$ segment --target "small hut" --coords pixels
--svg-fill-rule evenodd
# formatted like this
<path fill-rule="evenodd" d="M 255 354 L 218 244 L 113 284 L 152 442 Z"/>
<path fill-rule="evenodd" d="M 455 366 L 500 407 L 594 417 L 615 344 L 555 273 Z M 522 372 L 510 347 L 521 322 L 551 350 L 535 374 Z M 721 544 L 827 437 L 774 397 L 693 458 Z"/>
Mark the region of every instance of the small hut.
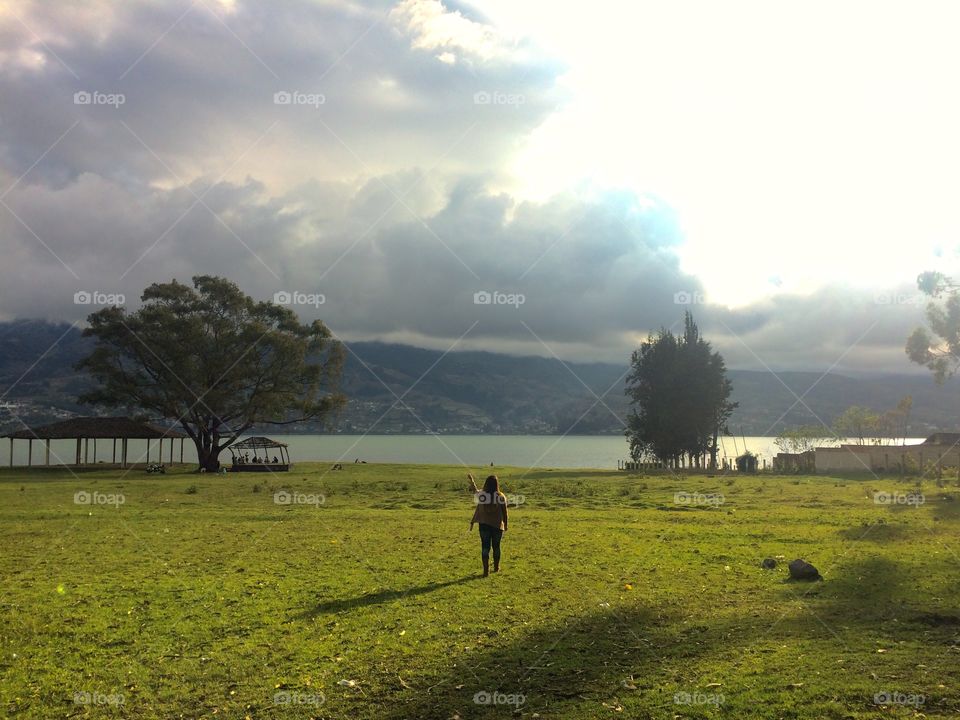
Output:
<path fill-rule="evenodd" d="M 27 467 L 33 465 L 33 444 L 35 440 L 44 444 L 44 466 L 51 466 L 51 441 L 75 441 L 74 466 L 102 463 L 109 457 L 112 464 L 118 464 L 118 439 L 120 443 L 119 466 L 125 468 L 128 464 L 128 444 L 130 440 L 146 440 L 146 454 L 145 461 L 149 464 L 152 454 L 152 448 L 156 446 L 156 462 L 164 462 L 164 441 L 169 440 L 167 459 L 169 463 L 174 463 L 174 444 L 177 439 L 180 443 L 179 454 L 180 462 L 183 462 L 184 440 L 187 436 L 179 431 L 126 417 L 78 417 L 38 427 L 29 427 L 2 436 L 9 439 L 10 447 L 9 466 L 14 466 L 14 443 L 18 440 L 27 440 Z M 112 442 L 110 453 L 104 451 L 98 461 L 98 441 Z M 58 465 L 71 465 L 54 454 Z"/>
<path fill-rule="evenodd" d="M 287 444 L 262 436 L 253 436 L 237 442 L 229 447 L 232 457 L 231 472 L 284 472 L 289 471 L 291 463 Z"/>

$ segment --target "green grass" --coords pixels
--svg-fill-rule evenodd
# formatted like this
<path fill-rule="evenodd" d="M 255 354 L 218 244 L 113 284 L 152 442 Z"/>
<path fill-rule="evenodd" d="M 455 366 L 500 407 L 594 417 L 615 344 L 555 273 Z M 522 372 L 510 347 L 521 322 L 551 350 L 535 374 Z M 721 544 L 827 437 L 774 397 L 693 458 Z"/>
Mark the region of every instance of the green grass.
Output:
<path fill-rule="evenodd" d="M 612 472 L 497 468 L 506 492 L 526 497 L 511 513 L 502 573 L 480 579 L 479 540 L 467 530 L 473 507 L 461 467 L 350 465 L 335 473 L 320 464 L 299 466 L 288 475 L 196 475 L 183 470 L 162 477 L 133 472 L 0 471 L 0 717 L 258 718 L 478 718 L 515 716 L 549 718 L 789 718 L 960 717 L 960 494 L 955 484 L 924 483 L 925 503 L 918 507 L 876 505 L 873 491 L 912 491 L 914 484 L 876 478 L 645 476 Z M 783 559 L 774 572 L 759 568 L 765 557 L 804 558 L 816 565 L 826 579 L 816 583 L 790 583 Z M 723 494 L 723 504 L 684 507 L 673 502 L 675 492 Z M 886 691 L 924 697 L 922 706 L 877 706 L 874 695 Z M 74 504 L 77 490 L 124 497 L 120 506 Z M 479 692 L 504 693 L 523 705 L 478 705 L 473 698 Z M 317 503 L 278 505 L 273 495 L 282 489 Z M 76 693 L 91 693 L 99 703 L 75 704 Z M 681 705 L 683 693 L 708 702 Z"/>

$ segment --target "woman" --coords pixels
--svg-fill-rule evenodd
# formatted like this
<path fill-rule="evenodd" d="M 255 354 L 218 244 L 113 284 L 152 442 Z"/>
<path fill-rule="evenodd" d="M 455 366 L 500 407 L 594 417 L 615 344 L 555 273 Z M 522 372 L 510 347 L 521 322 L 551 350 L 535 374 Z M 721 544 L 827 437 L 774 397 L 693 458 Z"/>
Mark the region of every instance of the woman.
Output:
<path fill-rule="evenodd" d="M 489 556 L 492 545 L 494 564 L 493 572 L 498 572 L 500 568 L 501 549 L 500 544 L 503 533 L 507 530 L 508 521 L 506 496 L 500 491 L 497 475 L 488 476 L 481 491 L 477 488 L 473 474 L 468 474 L 476 505 L 476 509 L 470 524 L 471 533 L 474 523 L 479 524 L 482 552 L 483 576 L 489 576 Z"/>

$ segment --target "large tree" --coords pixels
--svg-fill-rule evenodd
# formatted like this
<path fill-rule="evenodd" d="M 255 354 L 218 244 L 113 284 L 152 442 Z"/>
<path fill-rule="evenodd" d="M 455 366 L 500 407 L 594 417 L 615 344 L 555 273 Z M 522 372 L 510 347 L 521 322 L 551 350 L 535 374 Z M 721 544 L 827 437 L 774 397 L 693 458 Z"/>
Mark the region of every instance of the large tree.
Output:
<path fill-rule="evenodd" d="M 737 404 L 729 401 L 732 386 L 727 378 L 724 360 L 701 336 L 691 314 L 687 311 L 683 336 L 677 336 L 662 327 L 656 335 L 651 335 L 632 355 L 626 390 L 633 406 L 628 419 L 627 434 L 631 455 L 636 461 L 648 455 L 677 466 L 683 458 L 699 466 L 708 455 L 711 468 L 716 466 L 718 435 L 726 430 L 726 423 Z"/>
<path fill-rule="evenodd" d="M 319 319 L 303 325 L 289 308 L 253 300 L 226 278 L 196 276 L 192 288 L 177 282 L 150 285 L 142 295 L 142 306 L 134 313 L 122 307 L 108 307 L 90 315 L 84 335 L 97 338 L 93 352 L 77 365 L 100 382 L 100 387 L 79 399 L 83 402 L 115 407 L 136 407 L 178 423 L 195 443 L 201 469 L 213 471 L 219 468 L 219 455 L 253 425 L 290 423 L 325 419 L 344 402 L 337 389 L 343 356 L 342 348 Z"/>

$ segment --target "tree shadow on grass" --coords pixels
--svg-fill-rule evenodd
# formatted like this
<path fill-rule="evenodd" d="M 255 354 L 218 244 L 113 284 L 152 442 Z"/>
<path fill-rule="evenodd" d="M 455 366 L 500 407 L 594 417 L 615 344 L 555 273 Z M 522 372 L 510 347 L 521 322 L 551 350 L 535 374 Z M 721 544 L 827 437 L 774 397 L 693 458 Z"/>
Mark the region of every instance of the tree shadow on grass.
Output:
<path fill-rule="evenodd" d="M 930 511 L 935 521 L 953 521 L 960 520 L 960 498 L 953 494 L 948 492 L 931 493 L 928 500 L 931 509 Z"/>
<path fill-rule="evenodd" d="M 523 480 L 572 480 L 581 481 L 585 476 L 615 480 L 620 479 L 629 479 L 627 475 L 620 471 L 615 471 L 600 469 L 595 470 L 587 469 L 561 469 L 557 470 L 543 469 L 541 470 L 529 471 L 517 476 L 506 474 L 500 479 L 505 483 Z"/>
<path fill-rule="evenodd" d="M 631 693 L 620 682 L 632 674 L 641 684 L 643 676 L 656 671 L 665 645 L 686 645 L 682 652 L 696 657 L 704 648 L 681 635 L 671 635 L 680 624 L 676 619 L 668 620 L 645 606 L 631 609 L 608 609 L 565 618 L 561 624 L 543 627 L 510 642 L 499 642 L 494 634 L 488 645 L 471 648 L 450 647 L 450 669 L 440 680 L 424 691 L 410 692 L 384 703 L 387 718 L 416 718 L 424 720 L 448 720 L 452 718 L 507 717 L 520 708 L 525 715 L 535 712 L 551 717 L 564 717 L 564 710 L 572 704 L 581 705 L 586 701 L 595 706 L 597 717 L 614 712 L 600 704 Z M 672 697 L 664 694 L 664 707 L 672 706 Z M 509 624 L 509 616 L 501 616 L 502 623 Z"/>
<path fill-rule="evenodd" d="M 910 536 L 910 527 L 900 523 L 894 524 L 883 522 L 866 523 L 841 530 L 837 533 L 842 539 L 853 541 L 867 541 L 881 544 L 905 539 Z"/>
<path fill-rule="evenodd" d="M 803 599 L 803 608 L 783 603 L 803 594 L 801 582 L 785 586 L 770 575 L 770 608 L 763 613 L 727 614 L 716 618 L 691 616 L 681 607 L 624 606 L 592 610 L 582 615 L 570 616 L 504 642 L 503 631 L 494 632 L 471 648 L 449 647 L 449 669 L 439 677 L 431 677 L 429 686 L 390 694 L 381 698 L 382 717 L 438 720 L 504 717 L 519 709 L 524 714 L 539 713 L 545 717 L 615 717 L 622 702 L 626 711 L 639 710 L 637 717 L 676 717 L 694 709 L 676 705 L 674 693 L 710 693 L 708 683 L 716 677 L 701 677 L 696 667 L 719 657 L 732 668 L 740 651 L 786 642 L 823 643 L 823 652 L 840 652 L 850 639 L 870 635 L 897 641 L 903 629 L 883 622 L 905 611 L 904 602 L 911 596 L 911 585 L 897 563 L 883 558 L 847 564 L 829 573 L 836 579 L 809 585 L 816 593 Z M 785 707 L 800 702 L 798 691 L 788 689 L 779 676 L 753 675 L 745 688 L 734 681 L 723 686 L 727 695 L 725 710 L 735 716 L 749 712 L 757 692 L 794 693 L 784 699 Z M 936 627 L 929 634 L 954 632 L 960 619 L 916 605 L 910 609 L 910 620 Z M 846 712 L 873 711 L 872 693 L 857 685 L 841 700 Z M 868 665 L 876 655 L 870 649 L 857 665 Z M 507 615 L 499 617 L 503 624 L 511 622 Z M 813 694 L 802 702 L 816 700 Z"/>
<path fill-rule="evenodd" d="M 795 595 L 807 602 L 810 613 L 836 632 L 865 632 L 892 645 L 911 638 L 922 637 L 929 646 L 954 645 L 960 621 L 960 614 L 951 600 L 953 588 L 947 587 L 933 591 L 933 603 L 942 598 L 938 604 L 931 604 L 930 600 L 917 601 L 916 578 L 900 564 L 887 558 L 873 557 L 829 571 L 826 582 L 813 584 L 808 591 L 794 584 Z M 799 627 L 803 617 L 797 616 L 783 624 Z M 930 571 L 915 567 L 913 575 L 924 575 Z"/>
<path fill-rule="evenodd" d="M 335 599 L 322 602 L 310 609 L 295 615 L 293 619 L 308 619 L 327 614 L 331 614 L 389 602 L 399 599 L 425 594 L 451 586 L 473 581 L 482 578 L 480 574 L 472 574 L 440 582 L 430 583 L 403 590 L 385 590 L 375 593 L 371 593 L 349 598 Z"/>

